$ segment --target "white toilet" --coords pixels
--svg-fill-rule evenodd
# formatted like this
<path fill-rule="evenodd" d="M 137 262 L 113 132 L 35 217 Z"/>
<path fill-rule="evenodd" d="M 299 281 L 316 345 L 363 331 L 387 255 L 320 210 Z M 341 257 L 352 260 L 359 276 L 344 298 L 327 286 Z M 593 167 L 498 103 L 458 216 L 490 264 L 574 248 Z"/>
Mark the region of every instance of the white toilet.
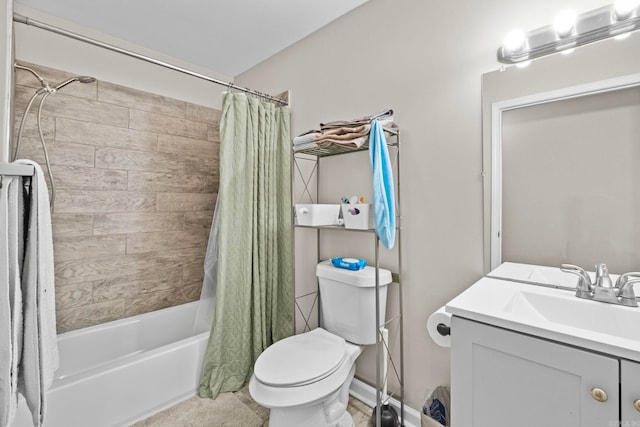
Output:
<path fill-rule="evenodd" d="M 375 268 L 369 267 L 356 271 L 336 268 L 328 260 L 318 264 L 317 273 L 321 303 L 321 318 L 323 327 L 284 339 L 267 348 L 257 359 L 249 387 L 252 397 L 258 404 L 270 408 L 269 427 L 353 427 L 353 421 L 347 410 L 349 390 L 355 371 L 355 362 L 362 351 L 362 345 L 375 344 L 376 338 L 375 311 Z M 380 268 L 379 275 L 380 317 L 382 322 L 385 318 L 387 286 L 391 281 L 391 272 Z"/>

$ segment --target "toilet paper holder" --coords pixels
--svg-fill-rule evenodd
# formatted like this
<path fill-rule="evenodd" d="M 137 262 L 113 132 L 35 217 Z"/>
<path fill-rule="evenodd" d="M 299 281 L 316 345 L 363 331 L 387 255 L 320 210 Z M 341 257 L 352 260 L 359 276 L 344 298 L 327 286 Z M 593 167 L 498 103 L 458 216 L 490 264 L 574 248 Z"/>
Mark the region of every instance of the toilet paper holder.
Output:
<path fill-rule="evenodd" d="M 443 323 L 439 323 L 436 327 L 437 332 L 441 335 L 444 336 L 449 336 L 451 333 L 451 328 Z"/>
<path fill-rule="evenodd" d="M 442 306 L 428 317 L 426 328 L 429 335 L 436 345 L 443 347 L 451 347 L 451 314 L 446 312 L 446 306 Z"/>

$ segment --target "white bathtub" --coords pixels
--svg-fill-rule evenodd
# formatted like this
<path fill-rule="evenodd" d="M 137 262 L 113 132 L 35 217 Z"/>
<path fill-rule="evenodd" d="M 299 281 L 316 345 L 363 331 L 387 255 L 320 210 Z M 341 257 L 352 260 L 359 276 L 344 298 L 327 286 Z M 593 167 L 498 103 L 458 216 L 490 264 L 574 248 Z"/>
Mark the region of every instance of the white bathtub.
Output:
<path fill-rule="evenodd" d="M 53 385 L 47 393 L 48 405 L 45 427 L 99 427 L 126 426 L 196 394 L 198 386 L 201 367 L 209 335 L 208 331 L 194 335 L 194 326 L 198 301 L 58 335 L 60 362 Z M 24 399 L 20 399 L 18 414 L 13 427 L 32 427 L 31 417 Z"/>

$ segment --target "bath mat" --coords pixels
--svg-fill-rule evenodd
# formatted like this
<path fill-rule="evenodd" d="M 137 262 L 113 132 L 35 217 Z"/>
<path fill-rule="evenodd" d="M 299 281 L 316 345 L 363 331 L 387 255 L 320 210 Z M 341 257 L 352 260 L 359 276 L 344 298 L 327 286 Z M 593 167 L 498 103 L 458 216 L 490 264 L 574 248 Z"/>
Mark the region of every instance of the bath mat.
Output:
<path fill-rule="evenodd" d="M 239 426 L 248 427 L 262 427 L 265 422 L 239 399 L 232 393 L 222 393 L 214 400 L 195 396 L 168 409 L 160 412 L 148 418 L 133 425 L 133 427 L 235 427 Z"/>
<path fill-rule="evenodd" d="M 269 410 L 259 405 L 251 398 L 247 385 L 237 392 L 233 393 L 222 393 L 214 400 L 201 398 L 196 396 L 158 413 L 133 425 L 132 427 L 257 427 L 268 427 Z M 348 410 L 353 418 L 355 427 L 370 427 L 369 421 L 371 410 L 369 406 L 350 396 Z"/>

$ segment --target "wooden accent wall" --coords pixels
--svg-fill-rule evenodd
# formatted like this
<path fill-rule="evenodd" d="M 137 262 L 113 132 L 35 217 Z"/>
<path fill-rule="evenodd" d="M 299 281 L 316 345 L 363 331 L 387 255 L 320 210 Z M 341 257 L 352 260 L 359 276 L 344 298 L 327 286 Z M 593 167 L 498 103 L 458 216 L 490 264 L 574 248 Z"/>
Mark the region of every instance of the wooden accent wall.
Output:
<path fill-rule="evenodd" d="M 42 123 L 56 185 L 56 197 L 52 215 L 56 280 L 57 326 L 59 333 L 188 302 L 199 299 L 203 275 L 203 264 L 218 187 L 219 121 L 221 111 L 101 81 L 88 84 L 72 83 L 46 99 L 42 114 Z M 34 159 L 46 170 L 36 126 L 37 100 L 28 116 L 18 157 Z M 28 101 L 41 84 L 31 73 L 17 69 L 15 84 L 16 135 Z M 23 62 L 51 82 L 57 83 L 75 75 Z"/>

